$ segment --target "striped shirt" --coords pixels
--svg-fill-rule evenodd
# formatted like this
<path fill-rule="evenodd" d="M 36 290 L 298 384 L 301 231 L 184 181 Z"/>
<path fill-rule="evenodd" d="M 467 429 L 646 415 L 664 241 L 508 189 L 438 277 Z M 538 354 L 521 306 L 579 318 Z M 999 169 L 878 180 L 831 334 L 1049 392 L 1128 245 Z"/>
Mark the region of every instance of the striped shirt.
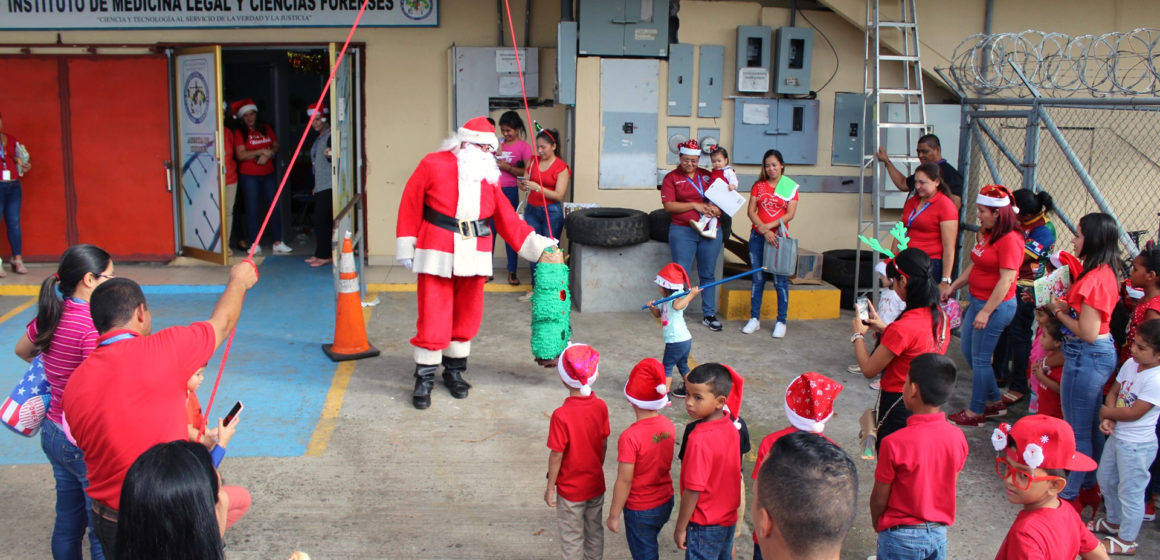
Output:
<path fill-rule="evenodd" d="M 89 303 L 79 299 L 65 298 L 60 321 L 54 333 L 49 348 L 42 354 L 46 378 L 51 388 L 51 399 L 47 418 L 62 425 L 62 413 L 61 398 L 67 382 L 72 373 L 91 352 L 96 348 L 98 336 L 91 317 Z M 35 317 L 28 325 L 26 330 L 29 341 L 34 340 L 38 332 Z"/>

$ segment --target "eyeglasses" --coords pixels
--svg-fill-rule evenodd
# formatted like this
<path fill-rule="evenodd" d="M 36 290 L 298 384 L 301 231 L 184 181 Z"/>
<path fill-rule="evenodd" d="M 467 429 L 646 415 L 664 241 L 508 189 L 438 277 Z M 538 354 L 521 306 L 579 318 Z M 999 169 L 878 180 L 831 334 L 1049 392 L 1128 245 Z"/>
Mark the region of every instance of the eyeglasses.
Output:
<path fill-rule="evenodd" d="M 1016 488 L 1023 490 L 1028 490 L 1032 482 L 1048 481 L 1056 479 L 1063 479 L 1057 476 L 1046 476 L 1036 477 L 1025 471 L 1017 468 L 1011 465 L 1006 457 L 998 456 L 995 463 L 996 473 L 1002 480 L 1010 479 Z"/>

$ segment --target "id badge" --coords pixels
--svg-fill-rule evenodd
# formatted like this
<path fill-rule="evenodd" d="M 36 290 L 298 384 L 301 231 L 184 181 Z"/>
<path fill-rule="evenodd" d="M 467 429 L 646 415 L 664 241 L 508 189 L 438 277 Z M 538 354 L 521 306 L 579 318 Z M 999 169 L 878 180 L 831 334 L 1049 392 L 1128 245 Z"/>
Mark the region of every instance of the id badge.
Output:
<path fill-rule="evenodd" d="M 12 180 L 11 175 L 11 171 L 7 169 L 3 169 L 5 170 L 0 171 L 0 181 L 8 182 Z"/>

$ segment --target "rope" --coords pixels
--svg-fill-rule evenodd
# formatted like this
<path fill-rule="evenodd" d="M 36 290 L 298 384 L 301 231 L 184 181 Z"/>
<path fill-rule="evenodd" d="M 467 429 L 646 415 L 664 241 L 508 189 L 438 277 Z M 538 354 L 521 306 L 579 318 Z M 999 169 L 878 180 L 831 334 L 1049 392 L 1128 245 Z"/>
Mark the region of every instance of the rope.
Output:
<path fill-rule="evenodd" d="M 258 242 L 261 238 L 268 224 L 272 214 L 304 145 L 306 137 L 319 113 L 315 111 L 310 115 L 306 126 L 300 138 L 265 217 L 253 242 L 246 257 L 245 261 L 256 267 L 253 262 L 253 255 L 259 246 Z M 345 41 L 331 69 L 330 75 L 315 104 L 316 107 L 324 101 L 328 93 L 355 32 L 367 7 L 369 0 L 363 0 L 359 11 L 349 31 Z M 203 422 L 199 430 L 199 441 L 205 431 L 216 396 L 236 331 L 236 327 L 230 333 L 227 339 L 222 358 L 212 391 L 203 415 Z"/>

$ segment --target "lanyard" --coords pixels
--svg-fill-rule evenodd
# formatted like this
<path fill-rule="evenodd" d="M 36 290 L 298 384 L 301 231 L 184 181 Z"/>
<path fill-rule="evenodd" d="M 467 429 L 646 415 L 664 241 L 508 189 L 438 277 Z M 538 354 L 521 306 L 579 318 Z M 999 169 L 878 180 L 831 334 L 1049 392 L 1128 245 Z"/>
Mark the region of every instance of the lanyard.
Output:
<path fill-rule="evenodd" d="M 133 338 L 137 336 L 136 334 L 132 333 L 121 333 L 105 340 L 100 342 L 99 346 L 104 346 L 108 345 L 127 339 Z"/>
<path fill-rule="evenodd" d="M 702 185 L 701 177 L 699 173 L 695 172 L 694 175 L 694 179 L 689 181 L 694 187 L 704 200 L 704 188 Z"/>
<path fill-rule="evenodd" d="M 915 208 L 917 209 L 913 210 L 907 221 L 907 227 L 909 228 L 915 219 L 931 205 L 933 201 L 928 201 L 921 209 Z"/>
<path fill-rule="evenodd" d="M 3 169 L 7 170 L 7 164 L 4 146 L 2 141 L 0 141 L 0 163 L 3 167 Z"/>

